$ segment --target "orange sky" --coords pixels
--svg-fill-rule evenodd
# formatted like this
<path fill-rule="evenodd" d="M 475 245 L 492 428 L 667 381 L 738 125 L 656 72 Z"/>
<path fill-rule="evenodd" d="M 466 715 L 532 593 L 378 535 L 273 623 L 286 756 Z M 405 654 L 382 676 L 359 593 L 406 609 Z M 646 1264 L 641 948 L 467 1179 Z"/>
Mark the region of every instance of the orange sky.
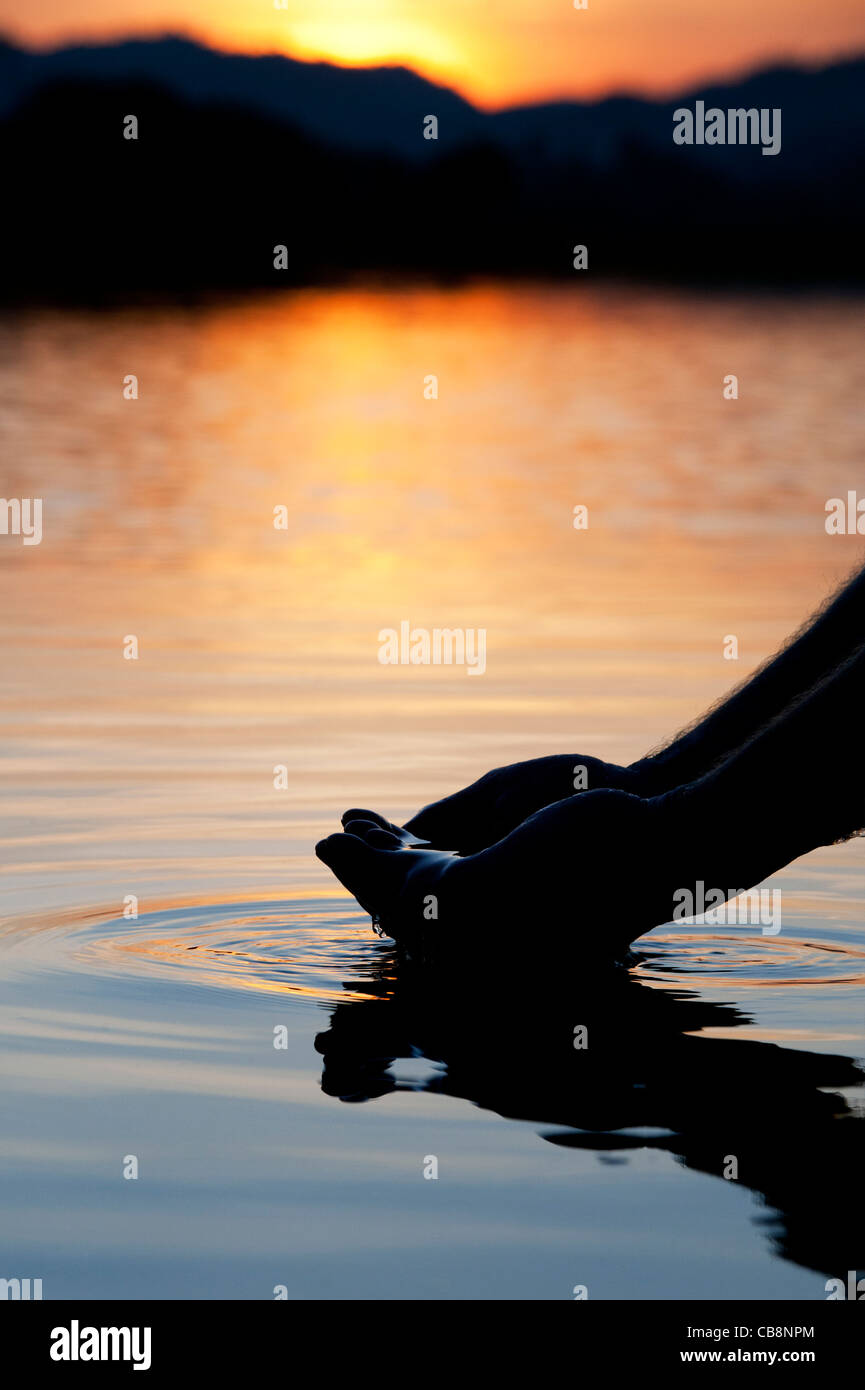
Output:
<path fill-rule="evenodd" d="M 49 46 L 70 39 L 180 30 L 219 46 L 254 52 L 275 51 L 352 63 L 402 61 L 489 107 L 559 96 L 595 95 L 612 90 L 666 92 L 709 77 L 732 75 L 780 57 L 818 61 L 865 48 L 865 4 L 859 0 L 753 0 L 588 0 L 587 10 L 574 10 L 572 0 L 121 0 L 42 0 L 24 13 L 19 0 L 0 0 L 0 31 L 34 46 Z"/>

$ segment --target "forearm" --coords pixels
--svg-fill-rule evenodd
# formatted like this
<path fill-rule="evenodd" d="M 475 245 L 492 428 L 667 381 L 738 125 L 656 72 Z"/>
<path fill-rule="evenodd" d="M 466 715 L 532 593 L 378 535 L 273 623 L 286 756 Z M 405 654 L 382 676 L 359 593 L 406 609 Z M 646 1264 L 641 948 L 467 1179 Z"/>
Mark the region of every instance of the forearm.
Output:
<path fill-rule="evenodd" d="M 682 732 L 668 746 L 632 765 L 629 770 L 642 794 L 657 794 L 702 777 L 851 657 L 865 641 L 865 570 L 859 570 L 830 603 L 816 614 L 791 642 L 699 721 Z"/>

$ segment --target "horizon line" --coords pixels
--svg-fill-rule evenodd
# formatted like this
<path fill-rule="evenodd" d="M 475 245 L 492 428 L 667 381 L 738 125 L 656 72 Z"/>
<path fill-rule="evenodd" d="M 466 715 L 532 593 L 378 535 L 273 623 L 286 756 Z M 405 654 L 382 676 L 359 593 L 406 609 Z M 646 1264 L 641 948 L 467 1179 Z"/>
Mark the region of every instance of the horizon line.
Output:
<path fill-rule="evenodd" d="M 829 58 L 810 61 L 780 54 L 770 60 L 737 67 L 722 75 L 717 74 L 685 84 L 671 84 L 662 91 L 616 86 L 592 95 L 565 92 L 536 99 L 520 100 L 502 104 L 482 102 L 463 91 L 460 84 L 420 70 L 412 59 L 396 58 L 387 60 L 347 62 L 323 56 L 314 57 L 276 49 L 271 45 L 236 47 L 187 29 L 154 27 L 106 34 L 87 29 L 73 32 L 48 44 L 31 43 L 17 37 L 11 28 L 0 29 L 0 42 L 25 53 L 44 56 L 79 47 L 115 47 L 127 43 L 178 40 L 223 56 L 279 58 L 309 66 L 325 66 L 347 71 L 406 71 L 432 85 L 451 92 L 480 112 L 491 114 L 556 104 L 596 104 L 607 100 L 628 99 L 661 104 L 675 96 L 686 96 L 704 88 L 739 84 L 764 72 L 784 70 L 814 73 L 849 62 L 865 59 L 865 48 L 846 49 Z"/>

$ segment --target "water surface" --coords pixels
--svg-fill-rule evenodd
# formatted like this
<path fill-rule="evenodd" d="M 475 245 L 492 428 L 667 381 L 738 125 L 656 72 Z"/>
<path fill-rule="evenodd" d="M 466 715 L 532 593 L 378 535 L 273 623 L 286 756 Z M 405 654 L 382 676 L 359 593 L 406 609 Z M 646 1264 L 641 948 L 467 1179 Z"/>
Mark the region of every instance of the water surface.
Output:
<path fill-rule="evenodd" d="M 863 844 L 818 851 L 777 876 L 784 922 L 777 937 L 743 926 L 665 926 L 647 938 L 627 978 L 587 980 L 562 938 L 605 929 L 579 915 L 582 862 L 575 846 L 573 923 L 525 922 L 518 949 L 479 976 L 456 940 L 448 969 L 432 978 L 401 965 L 310 851 L 347 805 L 371 804 L 398 818 L 502 762 L 568 749 L 626 762 L 686 723 L 762 660 L 861 557 L 860 538 L 826 536 L 824 502 L 854 486 L 865 439 L 861 306 L 838 298 L 735 298 L 481 286 L 454 290 L 306 292 L 194 309 L 21 315 L 0 322 L 2 494 L 45 499 L 42 545 L 0 536 L 0 767 L 0 1029 L 4 1124 L 0 1147 L 0 1277 L 42 1277 L 46 1297 L 270 1298 L 279 1285 L 293 1298 L 566 1298 L 582 1283 L 592 1298 L 823 1298 L 825 1280 L 865 1264 L 855 1227 L 862 1153 Z M 379 665 L 377 632 L 406 619 L 419 626 L 487 628 L 487 673 Z M 480 930 L 494 949 L 507 885 Z M 737 373 L 741 399 L 724 402 L 721 382 Z M 122 399 L 125 374 L 139 376 L 139 400 Z M 572 529 L 575 504 L 589 506 L 589 530 Z M 578 1024 L 596 1040 L 584 1054 L 572 1047 Z M 439 400 L 423 399 L 427 374 L 439 377 Z M 138 637 L 139 660 L 123 660 L 127 636 Z M 737 1182 L 720 1176 L 729 1155 L 740 1165 Z M 122 1177 L 128 1155 L 139 1159 L 138 1180 Z M 754 787 L 770 816 L 772 787 Z M 722 655 L 732 633 L 740 659 Z"/>

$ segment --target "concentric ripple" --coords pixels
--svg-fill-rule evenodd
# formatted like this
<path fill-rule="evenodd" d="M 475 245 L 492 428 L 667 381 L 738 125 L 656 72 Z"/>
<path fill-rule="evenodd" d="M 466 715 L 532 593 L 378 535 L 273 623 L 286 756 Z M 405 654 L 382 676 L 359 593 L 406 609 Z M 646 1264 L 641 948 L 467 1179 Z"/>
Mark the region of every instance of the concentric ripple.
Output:
<path fill-rule="evenodd" d="M 639 944 L 639 960 L 632 972 L 645 982 L 672 988 L 680 987 L 710 989 L 734 985 L 739 988 L 860 985 L 865 983 L 865 950 L 835 941 L 783 936 L 670 932 L 660 931 Z"/>
<path fill-rule="evenodd" d="M 105 910 L 42 914 L 0 922 L 0 964 L 4 971 L 78 971 L 129 979 L 137 975 L 160 976 L 194 987 L 259 991 L 322 1003 L 377 998 L 388 993 L 394 972 L 393 948 L 373 935 L 368 916 L 345 899 L 302 895 L 289 899 L 207 903 L 165 903 L 131 921 Z M 798 931 L 776 936 L 662 928 L 636 945 L 632 974 L 653 988 L 703 990 L 865 985 L 865 945 L 822 938 L 802 925 Z"/>
<path fill-rule="evenodd" d="M 240 989 L 292 995 L 318 1002 L 375 998 L 385 985 L 392 954 L 371 932 L 369 917 L 340 899 L 307 899 L 165 906 L 131 921 L 105 914 L 68 914 L 6 922 L 0 930 L 0 949 L 13 952 L 12 968 L 69 968 L 126 977 L 141 973 L 171 977 L 197 987 Z"/>

